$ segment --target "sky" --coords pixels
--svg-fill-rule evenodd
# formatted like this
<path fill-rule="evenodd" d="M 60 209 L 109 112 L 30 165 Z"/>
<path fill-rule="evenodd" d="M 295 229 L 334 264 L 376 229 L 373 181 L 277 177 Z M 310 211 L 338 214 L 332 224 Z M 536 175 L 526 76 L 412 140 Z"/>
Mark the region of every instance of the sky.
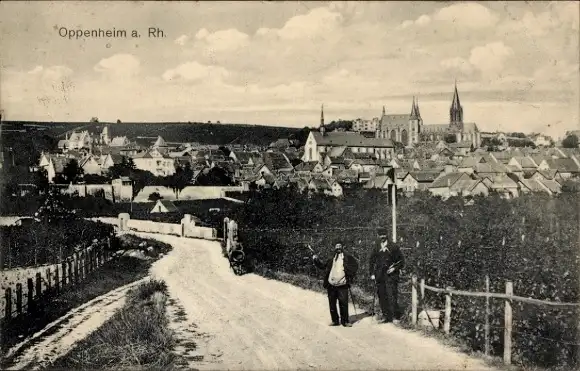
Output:
<path fill-rule="evenodd" d="M 317 127 L 323 103 L 326 121 L 378 117 L 384 105 L 387 113 L 409 113 L 413 95 L 418 99 L 424 124 L 447 124 L 455 79 L 458 87 L 466 122 L 476 122 L 481 131 L 510 131 L 541 132 L 560 138 L 566 130 L 580 129 L 579 2 L 182 2 L 0 2 L 0 105 L 7 120 L 62 121 L 86 121 L 95 116 L 101 121 L 214 121 L 298 127 Z M 127 30 L 127 37 L 62 37 L 69 30 L 99 30 Z M 148 37 L 149 26 L 163 30 L 164 37 Z M 134 29 L 141 37 L 130 37 Z"/>

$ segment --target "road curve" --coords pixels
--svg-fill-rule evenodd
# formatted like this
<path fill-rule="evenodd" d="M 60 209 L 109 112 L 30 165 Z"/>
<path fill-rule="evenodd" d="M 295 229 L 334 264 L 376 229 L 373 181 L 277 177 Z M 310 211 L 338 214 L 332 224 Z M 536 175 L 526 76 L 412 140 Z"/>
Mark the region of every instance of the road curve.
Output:
<path fill-rule="evenodd" d="M 209 335 L 200 343 L 200 339 L 195 339 L 206 361 L 194 366 L 199 369 L 271 370 L 276 369 L 343 369 L 373 370 L 382 369 L 405 370 L 414 369 L 477 370 L 490 369 L 482 361 L 457 352 L 440 344 L 437 340 L 424 337 L 389 324 L 380 326 L 368 317 L 354 324 L 353 328 L 329 327 L 328 301 L 324 295 L 251 274 L 236 277 L 230 269 L 227 260 L 222 257 L 219 243 L 210 241 L 189 239 L 173 236 L 137 233 L 142 236 L 156 239 L 173 245 L 174 249 L 165 257 L 154 264 L 151 275 L 167 282 L 170 296 L 179 301 L 189 320 L 196 323 L 200 331 Z"/>

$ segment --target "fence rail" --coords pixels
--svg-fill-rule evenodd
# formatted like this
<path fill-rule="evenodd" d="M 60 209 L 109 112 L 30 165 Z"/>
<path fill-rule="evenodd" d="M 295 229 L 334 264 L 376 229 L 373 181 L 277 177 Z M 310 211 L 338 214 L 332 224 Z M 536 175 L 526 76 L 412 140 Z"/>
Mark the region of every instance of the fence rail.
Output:
<path fill-rule="evenodd" d="M 14 285 L 5 287 L 1 298 L 4 309 L 0 311 L 0 330 L 12 320 L 24 314 L 37 314 L 44 303 L 58 296 L 60 292 L 84 281 L 90 274 L 115 257 L 112 251 L 101 245 L 86 248 L 67 257 L 57 264 L 49 266 L 42 272 L 30 273 L 34 275 L 22 279 Z M 26 288 L 22 287 L 25 280 Z"/>
<path fill-rule="evenodd" d="M 490 299 L 499 299 L 504 300 L 504 342 L 503 360 L 506 365 L 510 365 L 512 361 L 512 343 L 513 323 L 512 302 L 517 301 L 530 304 L 557 307 L 580 307 L 580 303 L 567 303 L 536 299 L 513 295 L 513 283 L 507 280 L 505 286 L 505 293 L 497 293 L 489 292 L 489 278 L 486 274 L 485 279 L 486 292 L 476 292 L 461 290 L 455 290 L 450 287 L 442 288 L 426 285 L 423 278 L 418 286 L 417 281 L 417 276 L 412 276 L 411 307 L 411 321 L 413 325 L 417 326 L 419 301 L 424 304 L 425 294 L 425 290 L 445 295 L 445 303 L 443 328 L 445 333 L 449 335 L 451 328 L 452 300 L 452 295 L 485 298 L 485 322 L 484 326 L 485 336 L 485 354 L 489 356 L 490 348 L 490 318 L 491 314 L 490 305 Z M 573 345 L 580 346 L 580 344 L 571 344 Z M 424 309 L 429 317 L 428 311 Z"/>

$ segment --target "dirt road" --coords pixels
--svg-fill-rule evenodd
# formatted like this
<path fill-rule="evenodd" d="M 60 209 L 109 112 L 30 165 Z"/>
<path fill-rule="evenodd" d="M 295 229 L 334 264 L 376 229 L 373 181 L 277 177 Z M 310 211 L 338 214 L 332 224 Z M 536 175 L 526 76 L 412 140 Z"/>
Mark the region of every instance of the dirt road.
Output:
<path fill-rule="evenodd" d="M 62 317 L 48 325 L 43 329 L 26 340 L 10 349 L 5 358 L 13 360 L 7 368 L 12 370 L 27 369 L 40 369 L 49 365 L 58 358 L 69 352 L 81 340 L 85 338 L 107 321 L 114 313 L 124 305 L 126 293 L 132 288 L 147 280 L 142 279 L 113 290 L 86 303 L 74 309 Z"/>
<path fill-rule="evenodd" d="M 221 249 L 218 243 L 163 235 L 139 234 L 173 244 L 174 250 L 167 256 L 154 264 L 152 275 L 163 279 L 167 282 L 171 296 L 179 302 L 189 320 L 198 324 L 197 332 L 207 335 L 194 337 L 200 348 L 198 352 L 204 355 L 204 362 L 195 364 L 198 369 L 396 369 L 471 369 L 489 369 L 483 362 L 445 347 L 436 341 L 402 329 L 390 324 L 378 325 L 369 317 L 356 322 L 352 328 L 329 327 L 328 299 L 323 295 L 255 275 L 235 276 L 229 268 L 228 261 L 221 256 Z"/>

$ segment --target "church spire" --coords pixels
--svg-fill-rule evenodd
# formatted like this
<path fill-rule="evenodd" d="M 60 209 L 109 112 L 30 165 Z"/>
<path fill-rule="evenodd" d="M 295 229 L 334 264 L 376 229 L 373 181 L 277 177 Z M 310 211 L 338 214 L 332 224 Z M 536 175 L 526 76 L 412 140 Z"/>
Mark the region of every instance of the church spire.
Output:
<path fill-rule="evenodd" d="M 319 130 L 322 135 L 325 135 L 324 117 L 324 106 L 322 103 L 321 107 L 321 111 L 320 124 Z"/>
<path fill-rule="evenodd" d="M 450 109 L 450 125 L 458 129 L 462 129 L 463 125 L 463 110 L 460 103 L 458 91 L 457 86 L 457 82 L 455 81 L 454 95 L 453 96 L 452 103 Z"/>
<path fill-rule="evenodd" d="M 413 96 L 412 107 L 411 111 L 410 118 L 413 119 L 413 120 L 418 118 L 417 107 L 415 101 L 415 96 Z"/>
<path fill-rule="evenodd" d="M 382 112 L 382 116 L 385 116 L 386 114 L 385 106 L 383 104 Z"/>
<path fill-rule="evenodd" d="M 418 118 L 421 118 L 421 116 L 418 103 L 418 96 L 415 101 L 415 108 Z"/>

